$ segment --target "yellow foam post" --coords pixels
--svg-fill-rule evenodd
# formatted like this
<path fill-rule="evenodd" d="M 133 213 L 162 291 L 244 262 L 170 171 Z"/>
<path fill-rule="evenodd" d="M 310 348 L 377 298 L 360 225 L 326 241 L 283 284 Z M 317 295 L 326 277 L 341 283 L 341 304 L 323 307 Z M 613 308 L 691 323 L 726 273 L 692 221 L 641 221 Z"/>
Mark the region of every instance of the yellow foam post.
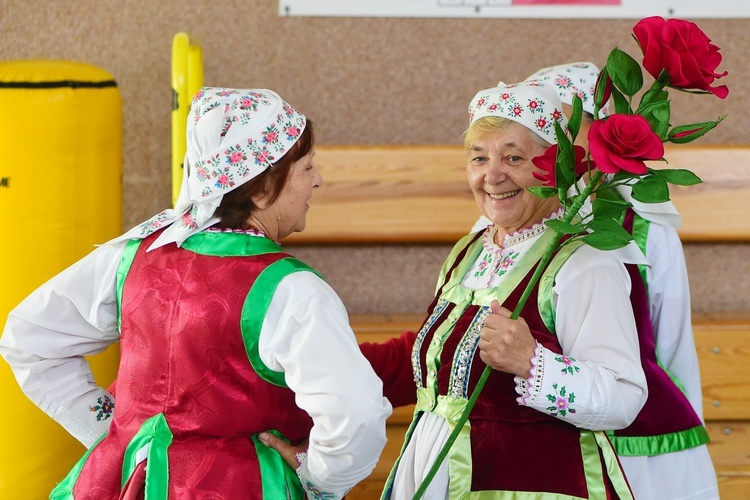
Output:
<path fill-rule="evenodd" d="M 190 43 L 189 36 L 182 31 L 173 36 L 171 71 L 173 98 L 172 125 L 172 203 L 176 203 L 182 182 L 183 168 L 183 162 L 186 149 L 186 124 L 192 99 L 203 86 L 203 66 L 202 51 L 200 46 Z"/>
<path fill-rule="evenodd" d="M 94 249 L 95 244 L 104 242 L 122 232 L 122 122 L 120 93 L 111 75 L 89 64 L 61 61 L 0 61 L 0 245 L 0 328 L 4 327 L 8 312 L 38 286 Z M 85 449 L 60 426 L 30 402 L 20 390 L 7 364 L 0 360 L 0 499 L 42 499 L 63 478 Z M 98 384 L 107 387 L 116 376 L 119 352 L 114 346 L 89 359 Z"/>

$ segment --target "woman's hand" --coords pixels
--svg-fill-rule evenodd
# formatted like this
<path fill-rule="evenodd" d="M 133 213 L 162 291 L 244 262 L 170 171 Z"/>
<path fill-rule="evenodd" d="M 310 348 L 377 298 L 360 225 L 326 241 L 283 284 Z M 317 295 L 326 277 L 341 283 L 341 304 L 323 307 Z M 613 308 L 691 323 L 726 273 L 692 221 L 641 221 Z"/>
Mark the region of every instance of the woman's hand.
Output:
<path fill-rule="evenodd" d="M 493 300 L 491 306 L 492 314 L 487 316 L 484 327 L 479 332 L 480 339 L 478 345 L 480 352 L 480 358 L 491 368 L 525 378 L 530 377 L 531 362 L 536 346 L 536 341 L 531 334 L 528 326 L 522 317 L 515 320 L 510 319 L 511 311 L 501 307 L 497 301 Z"/>
<path fill-rule="evenodd" d="M 306 453 L 308 446 L 308 439 L 306 439 L 297 446 L 292 445 L 272 434 L 267 432 L 262 432 L 257 436 L 261 442 L 267 446 L 277 451 L 288 465 L 295 470 L 301 465 L 302 459 L 301 453 Z"/>

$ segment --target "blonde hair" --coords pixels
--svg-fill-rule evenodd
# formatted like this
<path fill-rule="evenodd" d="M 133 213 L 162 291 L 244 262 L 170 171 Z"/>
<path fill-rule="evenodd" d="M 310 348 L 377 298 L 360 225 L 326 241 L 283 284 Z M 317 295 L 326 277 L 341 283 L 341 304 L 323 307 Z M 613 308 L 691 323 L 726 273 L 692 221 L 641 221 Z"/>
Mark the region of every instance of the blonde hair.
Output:
<path fill-rule="evenodd" d="M 505 132 L 511 126 L 518 122 L 499 116 L 485 116 L 473 122 L 464 133 L 464 149 L 469 150 L 480 141 L 485 139 L 490 136 Z M 537 134 L 530 130 L 536 142 L 546 149 L 552 145 Z"/>

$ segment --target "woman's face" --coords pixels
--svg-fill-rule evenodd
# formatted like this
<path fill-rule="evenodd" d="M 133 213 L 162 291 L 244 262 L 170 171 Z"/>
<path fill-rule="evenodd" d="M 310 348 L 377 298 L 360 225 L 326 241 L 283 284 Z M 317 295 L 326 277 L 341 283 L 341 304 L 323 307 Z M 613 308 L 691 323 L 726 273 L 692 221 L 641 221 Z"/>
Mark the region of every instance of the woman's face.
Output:
<path fill-rule="evenodd" d="M 486 137 L 471 145 L 468 154 L 467 174 L 469 183 L 478 205 L 486 217 L 507 234 L 532 225 L 551 213 L 559 205 L 557 197 L 543 199 L 534 195 L 525 188 L 542 184 L 531 173 L 535 171 L 540 172 L 532 163 L 532 158 L 543 154 L 546 148 L 535 140 L 534 133 L 520 124 L 512 123 L 504 131 Z"/>
<path fill-rule="evenodd" d="M 258 204 L 262 208 L 255 213 L 268 237 L 277 240 L 284 238 L 294 232 L 302 232 L 306 225 L 306 215 L 309 208 L 308 201 L 311 197 L 314 189 L 322 184 L 323 179 L 313 161 L 315 150 L 313 149 L 309 154 L 301 158 L 292 164 L 286 182 L 277 199 L 271 204 L 264 207 L 261 199 Z"/>

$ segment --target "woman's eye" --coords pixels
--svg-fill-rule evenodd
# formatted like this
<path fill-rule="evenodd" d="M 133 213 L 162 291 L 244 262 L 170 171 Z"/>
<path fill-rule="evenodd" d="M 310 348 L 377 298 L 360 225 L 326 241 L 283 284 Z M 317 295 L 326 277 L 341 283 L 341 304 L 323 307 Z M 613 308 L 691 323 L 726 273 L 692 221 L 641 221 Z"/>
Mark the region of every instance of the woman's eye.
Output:
<path fill-rule="evenodd" d="M 522 157 L 516 155 L 512 155 L 507 158 L 509 163 L 512 164 L 517 164 L 521 162 L 523 160 Z"/>
<path fill-rule="evenodd" d="M 487 157 L 482 156 L 473 157 L 471 161 L 474 163 L 479 163 L 487 161 Z"/>

